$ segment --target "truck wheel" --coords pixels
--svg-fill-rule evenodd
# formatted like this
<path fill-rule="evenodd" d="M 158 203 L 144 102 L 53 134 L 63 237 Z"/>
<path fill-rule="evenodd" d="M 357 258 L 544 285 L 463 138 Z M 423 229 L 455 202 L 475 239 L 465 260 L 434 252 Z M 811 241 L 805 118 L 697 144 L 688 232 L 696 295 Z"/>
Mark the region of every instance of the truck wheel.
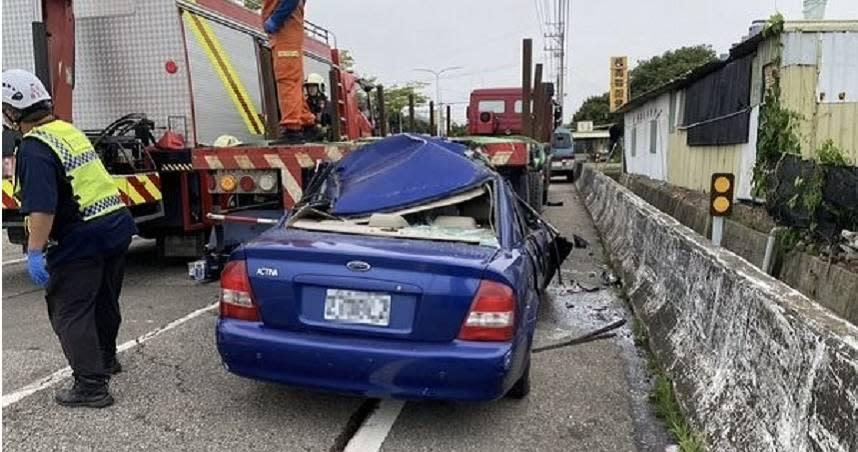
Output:
<path fill-rule="evenodd" d="M 531 363 L 529 355 L 528 357 L 528 363 L 522 375 L 519 379 L 508 392 L 507 396 L 514 399 L 522 399 L 528 396 L 531 388 L 530 375 L 530 371 Z"/>

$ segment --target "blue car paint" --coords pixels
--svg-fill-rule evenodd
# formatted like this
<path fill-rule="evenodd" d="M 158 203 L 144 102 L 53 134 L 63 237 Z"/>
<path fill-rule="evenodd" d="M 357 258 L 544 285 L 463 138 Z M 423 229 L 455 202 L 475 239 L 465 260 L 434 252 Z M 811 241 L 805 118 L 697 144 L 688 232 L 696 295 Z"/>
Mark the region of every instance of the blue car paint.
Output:
<path fill-rule="evenodd" d="M 397 135 L 380 141 L 349 154 L 340 161 L 333 176 L 333 183 L 327 184 L 325 191 L 326 197 L 332 201 L 331 213 L 340 216 L 356 216 L 389 210 L 417 203 L 421 204 L 479 186 L 495 177 L 495 173 L 491 169 L 466 157 L 467 148 L 460 144 L 419 135 Z"/>
<path fill-rule="evenodd" d="M 275 227 L 235 252 L 231 259 L 245 259 L 254 295 L 260 307 L 262 322 L 220 319 L 217 325 L 217 346 L 226 368 L 237 375 L 321 390 L 373 396 L 385 396 L 408 399 L 491 400 L 503 396 L 527 369 L 538 310 L 542 271 L 541 258 L 548 250 L 548 233 L 540 228 L 531 232 L 518 222 L 512 188 L 496 174 L 491 179 L 496 205 L 495 227 L 499 231 L 500 249 L 472 245 L 313 232 Z M 484 279 L 500 282 L 513 288 L 517 300 L 514 336 L 509 342 L 473 342 L 456 339 L 479 284 Z M 399 313 L 392 309 L 390 328 L 327 322 L 322 319 L 318 301 L 324 289 L 337 287 L 392 293 L 393 302 L 405 306 Z M 345 265 L 356 258 L 371 265 L 372 269 L 364 273 L 351 272 Z"/>

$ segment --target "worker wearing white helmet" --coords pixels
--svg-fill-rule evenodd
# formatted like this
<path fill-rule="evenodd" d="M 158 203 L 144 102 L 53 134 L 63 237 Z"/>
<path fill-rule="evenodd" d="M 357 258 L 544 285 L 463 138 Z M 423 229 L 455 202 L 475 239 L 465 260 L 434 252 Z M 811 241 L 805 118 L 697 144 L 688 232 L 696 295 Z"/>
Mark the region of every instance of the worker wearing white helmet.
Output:
<path fill-rule="evenodd" d="M 76 379 L 72 388 L 58 392 L 55 399 L 60 405 L 102 407 L 114 403 L 107 387 L 110 375 L 121 370 L 116 358 L 116 338 L 121 319 L 118 300 L 123 278 L 125 256 L 132 236 L 137 232 L 133 219 L 125 206 L 113 181 L 87 137 L 72 125 L 54 117 L 51 97 L 40 80 L 32 73 L 22 70 L 7 70 L 2 73 L 2 112 L 5 125 L 23 134 L 17 153 L 15 192 L 21 203 L 21 213 L 27 216 L 28 239 L 27 248 L 27 269 L 34 283 L 45 288 L 49 318 Z"/>
<path fill-rule="evenodd" d="M 314 115 L 316 119 L 316 124 L 321 127 L 322 132 L 325 133 L 328 126 L 330 126 L 331 118 L 325 80 L 322 76 L 316 73 L 311 73 L 306 78 L 304 84 L 304 93 L 307 104 L 310 110 Z"/>

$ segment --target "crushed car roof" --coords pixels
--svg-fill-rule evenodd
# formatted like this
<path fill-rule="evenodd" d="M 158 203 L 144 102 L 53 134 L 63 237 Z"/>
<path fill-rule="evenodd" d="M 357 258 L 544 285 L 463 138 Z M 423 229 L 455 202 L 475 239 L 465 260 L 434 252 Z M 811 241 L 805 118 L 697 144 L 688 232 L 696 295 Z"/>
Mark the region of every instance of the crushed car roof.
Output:
<path fill-rule="evenodd" d="M 496 173 L 481 162 L 469 158 L 467 148 L 463 145 L 425 136 L 405 134 L 393 136 L 365 146 L 347 156 L 337 163 L 329 177 L 325 192 L 331 203 L 331 213 L 340 216 L 358 216 L 387 211 L 436 200 L 474 188 L 495 177 Z"/>

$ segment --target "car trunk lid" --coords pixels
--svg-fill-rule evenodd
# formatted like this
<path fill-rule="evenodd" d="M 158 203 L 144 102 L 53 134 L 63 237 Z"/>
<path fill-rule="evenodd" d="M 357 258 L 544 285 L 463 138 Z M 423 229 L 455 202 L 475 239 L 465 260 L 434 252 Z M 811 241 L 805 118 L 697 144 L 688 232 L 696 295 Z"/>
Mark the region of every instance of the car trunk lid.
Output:
<path fill-rule="evenodd" d="M 251 284 L 265 326 L 279 329 L 312 331 L 364 336 L 387 337 L 419 341 L 450 341 L 456 337 L 490 260 L 498 250 L 490 247 L 433 241 L 384 238 L 283 229 L 266 234 L 263 238 L 246 246 L 245 252 Z"/>

